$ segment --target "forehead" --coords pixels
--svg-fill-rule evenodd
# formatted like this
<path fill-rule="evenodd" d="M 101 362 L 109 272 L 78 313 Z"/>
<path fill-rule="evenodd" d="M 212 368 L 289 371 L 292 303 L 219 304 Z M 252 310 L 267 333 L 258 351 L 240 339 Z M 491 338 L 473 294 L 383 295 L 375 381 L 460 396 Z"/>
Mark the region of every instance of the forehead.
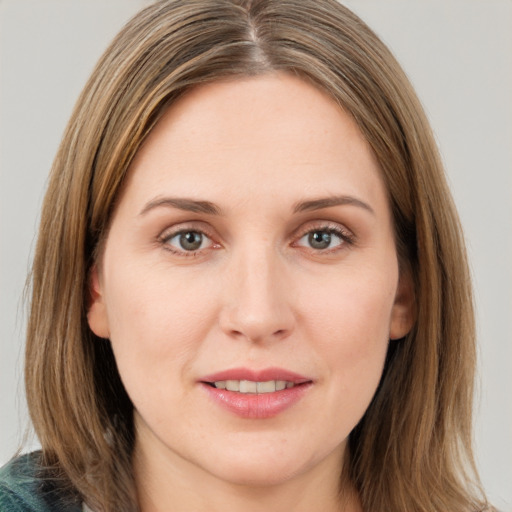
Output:
<path fill-rule="evenodd" d="M 328 195 L 335 192 L 373 196 L 382 194 L 383 185 L 378 165 L 370 148 L 353 119 L 328 95 L 304 80 L 286 73 L 274 73 L 255 77 L 216 82 L 194 88 L 168 108 L 139 151 L 131 165 L 129 181 L 137 183 L 134 187 L 139 194 L 156 194 L 159 190 L 187 196 L 193 194 L 222 195 L 228 186 L 230 191 L 265 190 L 270 194 L 279 191 L 284 201 L 287 194 L 309 193 Z"/>

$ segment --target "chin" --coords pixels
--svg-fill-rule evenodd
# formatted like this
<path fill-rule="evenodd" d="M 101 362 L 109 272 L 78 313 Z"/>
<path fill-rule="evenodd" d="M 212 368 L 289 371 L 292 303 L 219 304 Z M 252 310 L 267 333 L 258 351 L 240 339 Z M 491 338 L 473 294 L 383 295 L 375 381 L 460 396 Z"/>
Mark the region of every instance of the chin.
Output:
<path fill-rule="evenodd" d="M 296 447 L 288 452 L 281 446 L 265 447 L 258 444 L 254 449 L 248 450 L 237 449 L 227 450 L 212 457 L 216 464 L 209 464 L 204 468 L 217 478 L 236 485 L 251 487 L 266 487 L 279 485 L 314 470 L 324 460 L 332 459 L 330 456 L 323 457 L 318 454 L 308 454 Z M 336 459 L 334 463 L 338 466 L 339 457 L 336 453 Z"/>
<path fill-rule="evenodd" d="M 246 460 L 235 465 L 231 462 L 228 467 L 222 468 L 216 467 L 214 475 L 220 479 L 235 485 L 257 488 L 260 487 L 270 487 L 282 484 L 300 474 L 308 468 L 296 467 L 298 466 L 289 467 L 285 464 L 277 466 L 275 464 L 271 465 L 267 463 L 261 464 Z"/>

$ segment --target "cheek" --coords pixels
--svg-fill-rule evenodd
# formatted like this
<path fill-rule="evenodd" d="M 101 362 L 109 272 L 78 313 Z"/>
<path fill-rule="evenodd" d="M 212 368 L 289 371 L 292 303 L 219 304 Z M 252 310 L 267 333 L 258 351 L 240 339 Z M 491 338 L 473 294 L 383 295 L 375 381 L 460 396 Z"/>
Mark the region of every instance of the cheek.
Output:
<path fill-rule="evenodd" d="M 347 277 L 340 275 L 313 289 L 309 288 L 308 293 L 304 296 L 302 309 L 309 318 L 309 324 L 313 332 L 317 332 L 327 345 L 326 348 L 336 349 L 337 344 L 329 343 L 328 340 L 336 340 L 356 351 L 369 349 L 388 341 L 390 323 L 396 286 L 396 281 L 383 273 L 359 272 L 349 272 Z"/>
<path fill-rule="evenodd" d="M 368 274 L 358 276 L 353 272 L 352 277 L 331 282 L 323 288 L 323 293 L 308 293 L 308 337 L 315 340 L 315 349 L 318 357 L 326 367 L 325 373 L 332 384 L 329 390 L 331 402 L 341 405 L 344 414 L 351 410 L 350 417 L 359 418 L 363 415 L 373 396 L 381 377 L 389 341 L 389 328 L 395 288 L 394 282 L 385 275 L 380 276 Z"/>
<path fill-rule="evenodd" d="M 111 336 L 111 341 L 120 373 L 124 381 L 132 380 L 150 385 L 157 385 L 162 382 L 162 378 L 179 378 L 181 373 L 189 366 L 201 342 L 206 336 L 209 317 L 215 316 L 214 306 L 218 303 L 205 293 L 205 288 L 195 279 L 180 279 L 180 275 L 171 275 L 156 268 L 150 268 L 142 273 L 140 268 L 130 273 L 125 266 L 123 271 L 111 272 L 109 294 L 107 298 L 107 307 Z"/>

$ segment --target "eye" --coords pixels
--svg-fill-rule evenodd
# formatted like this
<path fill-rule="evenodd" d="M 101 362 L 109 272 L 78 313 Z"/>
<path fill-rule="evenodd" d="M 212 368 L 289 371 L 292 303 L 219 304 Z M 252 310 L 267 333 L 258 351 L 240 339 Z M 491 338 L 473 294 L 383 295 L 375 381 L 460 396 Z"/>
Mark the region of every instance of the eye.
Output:
<path fill-rule="evenodd" d="M 316 251 L 325 251 L 337 248 L 345 243 L 351 243 L 351 236 L 338 228 L 324 227 L 326 228 L 314 229 L 307 232 L 298 240 L 297 245 L 310 248 Z"/>
<path fill-rule="evenodd" d="M 203 233 L 199 231 L 189 230 L 183 230 L 178 232 L 177 232 L 163 238 L 162 242 L 169 246 L 171 250 L 178 252 L 195 252 L 212 246 L 212 241 Z"/>

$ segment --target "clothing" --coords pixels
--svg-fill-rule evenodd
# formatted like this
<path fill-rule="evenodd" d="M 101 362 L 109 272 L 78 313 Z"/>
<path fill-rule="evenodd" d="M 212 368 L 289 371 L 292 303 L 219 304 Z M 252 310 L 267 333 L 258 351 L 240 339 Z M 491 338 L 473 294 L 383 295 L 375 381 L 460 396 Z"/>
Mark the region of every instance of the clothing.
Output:
<path fill-rule="evenodd" d="M 40 464 L 41 452 L 35 452 L 16 458 L 0 469 L 0 512 L 82 512 L 82 504 L 68 493 L 62 491 L 56 483 L 50 479 L 41 477 L 43 472 Z"/>

